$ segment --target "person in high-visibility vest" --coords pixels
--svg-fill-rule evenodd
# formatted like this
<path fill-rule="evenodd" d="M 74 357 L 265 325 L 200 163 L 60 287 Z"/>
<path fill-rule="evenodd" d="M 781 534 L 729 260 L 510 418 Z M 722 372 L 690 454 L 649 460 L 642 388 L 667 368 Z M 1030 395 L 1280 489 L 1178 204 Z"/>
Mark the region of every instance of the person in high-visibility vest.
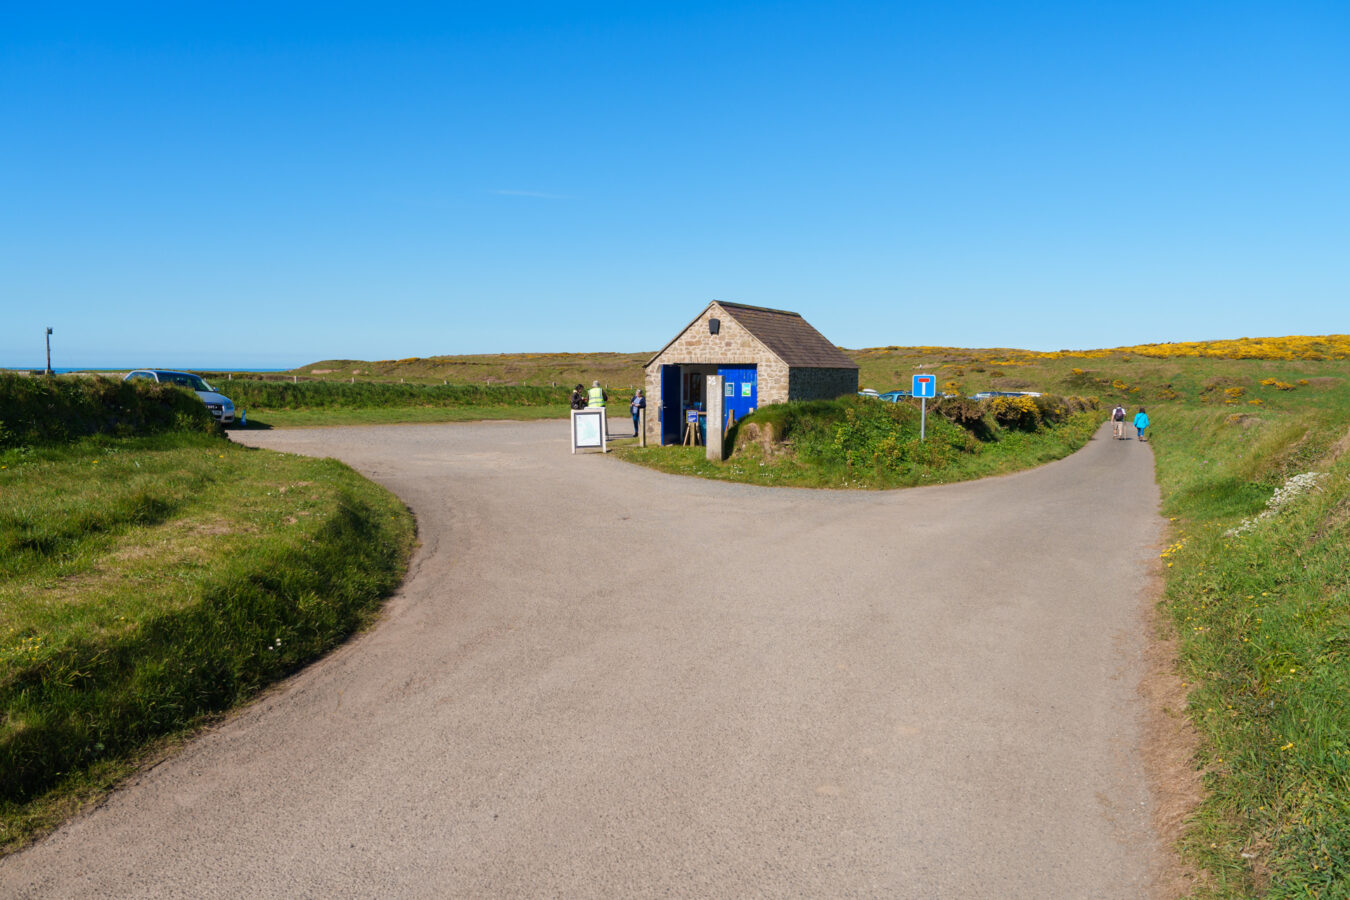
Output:
<path fill-rule="evenodd" d="M 594 380 L 592 388 L 588 391 L 588 408 L 605 408 L 607 398 L 607 394 L 600 386 L 598 380 Z"/>

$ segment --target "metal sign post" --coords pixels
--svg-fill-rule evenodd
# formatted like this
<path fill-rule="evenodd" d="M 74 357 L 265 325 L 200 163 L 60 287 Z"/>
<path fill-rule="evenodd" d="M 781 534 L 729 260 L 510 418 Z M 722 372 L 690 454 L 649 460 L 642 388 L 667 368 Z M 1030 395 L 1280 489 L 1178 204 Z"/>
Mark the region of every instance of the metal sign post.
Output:
<path fill-rule="evenodd" d="M 921 375 L 915 374 L 912 379 L 912 395 L 921 399 L 921 442 L 926 440 L 926 398 L 936 397 L 936 375 Z"/>

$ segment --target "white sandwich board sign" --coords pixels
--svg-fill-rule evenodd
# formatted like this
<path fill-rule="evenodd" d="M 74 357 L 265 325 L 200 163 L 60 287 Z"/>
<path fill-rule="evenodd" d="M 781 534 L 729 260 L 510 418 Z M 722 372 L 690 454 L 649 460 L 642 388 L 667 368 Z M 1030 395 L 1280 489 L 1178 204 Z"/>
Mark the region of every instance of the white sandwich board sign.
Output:
<path fill-rule="evenodd" d="M 579 449 L 599 449 L 607 453 L 607 425 L 605 408 L 589 408 L 571 411 L 571 442 L 573 455 Z"/>

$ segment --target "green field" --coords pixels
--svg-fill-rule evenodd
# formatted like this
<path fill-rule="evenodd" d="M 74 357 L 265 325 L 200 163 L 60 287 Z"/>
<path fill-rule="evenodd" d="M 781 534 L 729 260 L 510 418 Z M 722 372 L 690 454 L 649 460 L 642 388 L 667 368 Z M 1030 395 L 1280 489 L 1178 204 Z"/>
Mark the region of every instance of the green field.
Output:
<path fill-rule="evenodd" d="M 340 463 L 243 448 L 201 427 L 205 411 L 194 395 L 143 389 L 151 401 L 168 398 L 167 431 L 144 437 L 126 436 L 114 417 L 89 417 L 90 406 L 78 401 L 52 406 L 62 396 L 106 391 L 103 384 L 60 380 L 20 386 L 0 396 L 0 405 L 19 429 L 30 409 L 70 415 L 46 427 L 53 440 L 0 447 L 0 853 L 14 848 L 59 822 L 173 740 L 325 652 L 372 618 L 402 577 L 414 535 L 411 516 L 396 498 Z M 92 435 L 77 435 L 89 424 L 109 426 Z M 185 427 L 172 428 L 178 409 Z"/>

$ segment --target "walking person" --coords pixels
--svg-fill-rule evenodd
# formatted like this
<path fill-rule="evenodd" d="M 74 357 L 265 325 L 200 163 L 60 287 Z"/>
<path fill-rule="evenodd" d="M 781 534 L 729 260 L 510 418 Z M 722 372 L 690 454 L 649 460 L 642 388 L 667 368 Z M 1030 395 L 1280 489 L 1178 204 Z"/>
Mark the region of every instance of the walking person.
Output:
<path fill-rule="evenodd" d="M 583 385 L 578 382 L 571 394 L 570 401 L 570 406 L 572 410 L 578 410 L 585 409 L 587 405 L 587 397 L 584 392 Z"/>
<path fill-rule="evenodd" d="M 598 380 L 594 380 L 592 388 L 588 391 L 588 408 L 605 408 L 607 400 L 607 394 L 600 386 Z"/>
<path fill-rule="evenodd" d="M 1111 416 L 1113 424 L 1113 435 L 1115 439 L 1125 439 L 1125 429 L 1126 409 L 1121 405 L 1118 404 L 1113 410 Z"/>
<path fill-rule="evenodd" d="M 634 437 L 638 437 L 639 411 L 646 407 L 646 402 L 640 387 L 636 392 L 630 403 L 630 412 L 632 417 L 634 428 Z"/>
<path fill-rule="evenodd" d="M 1137 439 L 1141 441 L 1146 441 L 1145 432 L 1150 423 L 1149 418 L 1144 407 L 1140 407 L 1139 411 L 1134 418 L 1133 423 L 1137 432 Z"/>

